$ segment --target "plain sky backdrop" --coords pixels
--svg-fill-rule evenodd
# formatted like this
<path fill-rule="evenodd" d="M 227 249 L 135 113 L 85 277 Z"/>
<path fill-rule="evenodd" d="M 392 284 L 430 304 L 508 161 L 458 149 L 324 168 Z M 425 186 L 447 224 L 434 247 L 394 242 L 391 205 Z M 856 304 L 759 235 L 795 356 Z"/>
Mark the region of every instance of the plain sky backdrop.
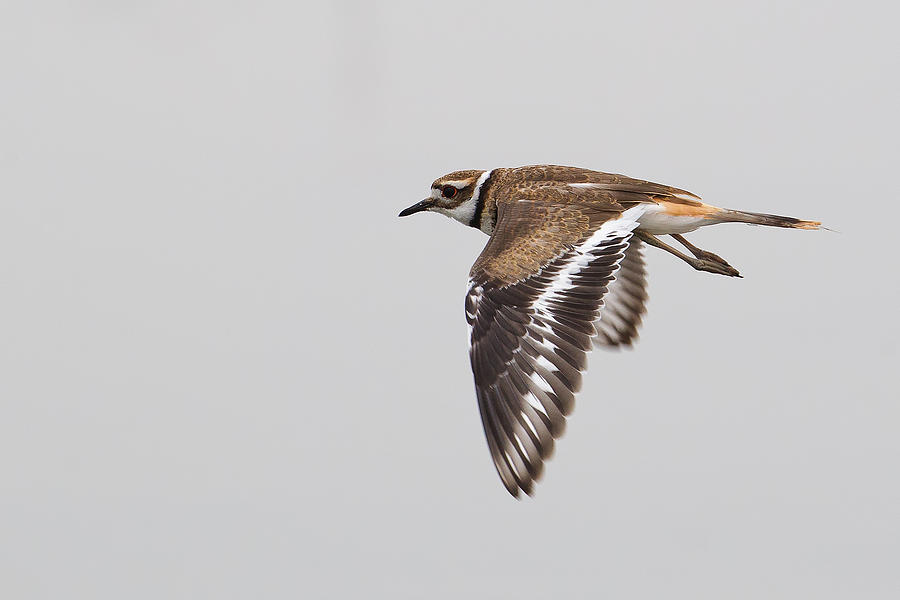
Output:
<path fill-rule="evenodd" d="M 900 289 L 897 252 L 900 74 L 895 2 L 444 2 L 6 2 L 0 6 L 0 592 L 5 599 L 388 598 L 899 598 L 900 594 Z M 534 498 L 516 502 L 501 487 L 483 439 L 466 350 L 465 276 L 487 238 L 436 214 L 398 220 L 396 212 L 424 197 L 432 180 L 448 171 L 535 163 L 569 164 L 636 176 L 689 189 L 715 205 L 821 220 L 837 234 L 728 225 L 697 232 L 690 239 L 728 259 L 746 278 L 738 280 L 701 273 L 657 250 L 649 253 L 651 299 L 640 342 L 632 352 L 594 352 L 574 414 Z"/>

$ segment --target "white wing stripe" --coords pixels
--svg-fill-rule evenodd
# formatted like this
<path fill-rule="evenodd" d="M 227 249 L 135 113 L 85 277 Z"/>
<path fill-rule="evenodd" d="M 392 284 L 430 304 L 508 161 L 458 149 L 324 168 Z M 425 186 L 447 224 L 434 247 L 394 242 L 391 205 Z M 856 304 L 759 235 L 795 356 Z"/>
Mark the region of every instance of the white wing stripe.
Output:
<path fill-rule="evenodd" d="M 608 292 L 628 248 L 631 235 L 645 207 L 637 205 L 602 225 L 578 244 L 565 246 L 544 268 L 521 281 L 506 285 L 487 279 L 470 278 L 465 308 L 469 331 L 470 357 L 476 385 L 476 392 L 492 457 L 505 486 L 515 496 L 522 490 L 529 494 L 543 470 L 543 461 L 552 454 L 555 439 L 564 433 L 567 415 L 571 414 L 587 360 L 603 296 Z M 626 270 L 622 273 L 625 282 L 630 272 Z"/>
<path fill-rule="evenodd" d="M 574 279 L 590 262 L 594 257 L 588 254 L 592 250 L 603 243 L 630 233 L 639 225 L 638 220 L 643 213 L 646 207 L 642 205 L 638 205 L 623 212 L 619 218 L 605 222 L 599 229 L 580 245 L 574 248 L 574 256 L 554 277 L 550 286 L 539 295 L 532 305 L 544 315 L 552 316 L 552 310 L 549 301 L 561 299 L 561 293 L 566 291 L 574 285 Z"/>

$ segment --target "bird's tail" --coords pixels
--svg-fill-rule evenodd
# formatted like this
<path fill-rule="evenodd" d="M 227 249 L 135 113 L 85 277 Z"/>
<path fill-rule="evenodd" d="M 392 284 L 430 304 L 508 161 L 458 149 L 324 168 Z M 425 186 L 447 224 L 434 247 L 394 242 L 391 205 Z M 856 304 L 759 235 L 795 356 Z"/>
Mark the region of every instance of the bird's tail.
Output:
<path fill-rule="evenodd" d="M 789 228 L 813 230 L 821 228 L 821 223 L 817 221 L 802 220 L 790 217 L 759 213 L 741 211 L 725 209 L 715 215 L 715 218 L 721 222 L 747 223 L 748 224 Z"/>

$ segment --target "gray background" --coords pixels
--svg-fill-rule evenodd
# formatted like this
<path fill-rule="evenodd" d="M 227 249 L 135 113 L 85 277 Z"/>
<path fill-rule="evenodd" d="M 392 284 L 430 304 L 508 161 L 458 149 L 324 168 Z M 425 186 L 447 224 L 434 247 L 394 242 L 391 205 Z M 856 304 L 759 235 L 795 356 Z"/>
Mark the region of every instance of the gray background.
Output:
<path fill-rule="evenodd" d="M 889 3 L 553 3 L 193 3 L 3 2 L 0 28 L 0 594 L 5 598 L 545 598 L 900 598 L 900 500 L 897 378 L 900 292 L 897 273 L 898 47 Z M 473 395 L 462 303 L 468 269 L 487 238 L 435 214 L 397 220 L 396 212 L 424 196 L 432 179 L 448 171 L 544 162 L 586 166 L 685 187 L 712 204 L 819 219 L 840 233 L 773 230 L 733 225 L 700 231 L 691 238 L 741 268 L 743 281 L 699 273 L 661 252 L 650 253 L 651 300 L 642 338 L 634 352 L 594 352 L 577 410 L 534 499 L 517 502 L 505 493 L 489 460 Z"/>

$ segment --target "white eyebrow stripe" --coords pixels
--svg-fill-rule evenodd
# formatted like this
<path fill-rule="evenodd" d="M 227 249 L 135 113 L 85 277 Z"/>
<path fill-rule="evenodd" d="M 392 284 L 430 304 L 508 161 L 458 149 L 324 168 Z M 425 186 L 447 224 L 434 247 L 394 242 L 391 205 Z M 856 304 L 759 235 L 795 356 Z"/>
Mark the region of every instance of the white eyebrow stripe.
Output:
<path fill-rule="evenodd" d="M 458 190 L 460 190 L 464 188 L 472 182 L 468 181 L 463 181 L 456 180 L 450 181 L 443 182 L 440 186 L 431 188 L 431 198 L 438 199 L 442 197 L 442 188 L 447 185 L 450 185 L 454 187 Z"/>

